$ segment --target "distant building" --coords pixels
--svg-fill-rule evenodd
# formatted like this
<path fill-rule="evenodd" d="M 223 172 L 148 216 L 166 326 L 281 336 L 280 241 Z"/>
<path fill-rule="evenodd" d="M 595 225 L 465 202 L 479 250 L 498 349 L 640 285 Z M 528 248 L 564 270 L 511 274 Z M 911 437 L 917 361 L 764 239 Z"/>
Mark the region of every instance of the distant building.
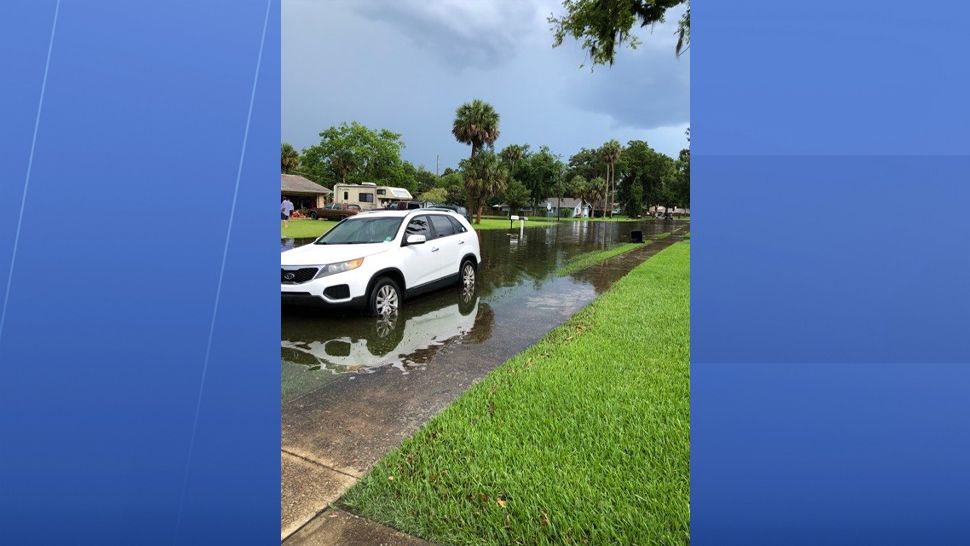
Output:
<path fill-rule="evenodd" d="M 556 217 L 556 216 L 577 218 L 581 218 L 590 216 L 591 210 L 591 205 L 583 200 L 569 197 L 551 197 L 538 204 L 538 209 L 545 212 L 546 216 Z"/>
<path fill-rule="evenodd" d="M 327 197 L 333 192 L 327 188 L 301 176 L 288 174 L 281 174 L 281 197 L 289 198 L 296 210 L 318 208 L 323 207 L 327 201 Z"/>
<path fill-rule="evenodd" d="M 667 207 L 656 205 L 648 208 L 647 212 L 652 215 L 663 215 L 669 211 L 672 216 L 690 216 L 690 208 L 671 207 Z"/>
<path fill-rule="evenodd" d="M 516 211 L 517 213 L 534 214 L 546 216 L 555 217 L 562 211 L 562 217 L 569 217 L 576 218 L 589 216 L 591 208 L 590 204 L 579 199 L 564 197 L 560 198 L 556 197 L 551 197 L 540 202 L 534 211 L 533 206 L 528 205 Z M 492 209 L 503 215 L 509 215 L 509 205 L 504 203 L 500 203 L 492 206 Z"/>

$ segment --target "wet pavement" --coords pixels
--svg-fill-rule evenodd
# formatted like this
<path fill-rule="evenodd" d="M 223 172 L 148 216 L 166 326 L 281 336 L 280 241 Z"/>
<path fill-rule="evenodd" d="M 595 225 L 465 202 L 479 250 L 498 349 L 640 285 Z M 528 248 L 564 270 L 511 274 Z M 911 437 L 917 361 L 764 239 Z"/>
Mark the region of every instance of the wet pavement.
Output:
<path fill-rule="evenodd" d="M 650 220 L 641 223 L 563 222 L 546 227 L 512 231 L 496 230 L 480 232 L 483 261 L 476 294 L 464 294 L 456 287 L 406 301 L 396 320 L 288 309 L 283 310 L 281 350 L 282 378 L 282 463 L 283 467 L 281 531 L 284 538 L 311 520 L 338 497 L 376 461 L 493 368 L 535 342 L 578 311 L 642 261 L 690 233 L 688 222 Z M 643 230 L 645 246 L 565 277 L 556 273 L 571 257 L 628 242 L 633 229 Z M 283 250 L 306 243 L 310 240 L 283 240 Z"/>

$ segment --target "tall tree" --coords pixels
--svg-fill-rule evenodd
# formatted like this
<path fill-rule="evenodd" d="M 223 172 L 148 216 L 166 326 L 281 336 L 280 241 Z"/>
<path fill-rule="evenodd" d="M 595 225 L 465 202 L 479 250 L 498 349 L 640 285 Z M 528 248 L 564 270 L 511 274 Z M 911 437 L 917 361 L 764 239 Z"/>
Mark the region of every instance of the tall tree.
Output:
<path fill-rule="evenodd" d="M 542 146 L 538 152 L 529 155 L 521 161 L 520 166 L 515 175 L 520 178 L 529 190 L 532 204 L 534 207 L 540 202 L 554 194 L 554 187 L 560 175 L 561 163 L 557 156 L 553 155 L 547 146 Z"/>
<path fill-rule="evenodd" d="M 299 168 L 299 160 L 300 158 L 298 153 L 293 146 L 287 143 L 281 143 L 281 173 L 291 173 Z"/>
<path fill-rule="evenodd" d="M 506 185 L 503 195 L 505 202 L 509 207 L 509 211 L 510 215 L 519 211 L 529 203 L 530 195 L 528 188 L 521 182 L 511 177 Z"/>
<path fill-rule="evenodd" d="M 601 177 L 596 177 L 588 181 L 586 188 L 587 197 L 591 204 L 592 208 L 591 207 L 592 216 L 595 216 L 596 204 L 600 204 L 602 213 L 605 218 L 605 204 L 602 202 L 605 200 L 606 192 L 606 181 Z"/>
<path fill-rule="evenodd" d="M 673 163 L 671 158 L 654 150 L 647 142 L 640 140 L 631 140 L 621 152 L 621 161 L 624 165 L 622 181 L 622 191 L 621 198 L 628 201 L 633 197 L 632 192 L 634 187 L 640 186 L 640 197 L 646 206 L 661 204 L 663 193 L 663 177 Z M 627 211 L 631 212 L 628 204 Z"/>
<path fill-rule="evenodd" d="M 441 176 L 437 182 L 437 186 L 446 190 L 446 198 L 445 203 L 453 205 L 467 205 L 469 202 L 464 182 L 464 176 L 459 172 L 453 171 Z"/>
<path fill-rule="evenodd" d="M 670 193 L 675 206 L 690 208 L 690 151 L 688 147 L 687 149 L 682 149 L 675 164 L 676 176 L 674 180 L 674 186 Z"/>
<path fill-rule="evenodd" d="M 419 193 L 431 190 L 436 186 L 438 178 L 434 173 L 422 166 L 416 167 L 415 179 L 417 186 L 417 190 Z"/>
<path fill-rule="evenodd" d="M 578 175 L 583 176 L 587 181 L 603 174 L 605 170 L 604 162 L 598 150 L 583 148 L 568 159 L 569 175 L 571 177 Z"/>
<path fill-rule="evenodd" d="M 614 64 L 617 49 L 625 43 L 635 49 L 641 42 L 631 31 L 637 22 L 644 27 L 664 22 L 667 10 L 687 3 L 687 10 L 681 15 L 676 33 L 678 37 L 675 52 L 678 56 L 690 47 L 690 9 L 689 0 L 564 0 L 563 5 L 567 13 L 559 18 L 550 16 L 548 20 L 554 33 L 553 47 L 559 47 L 567 36 L 581 41 L 582 48 L 587 51 L 593 64 Z"/>
<path fill-rule="evenodd" d="M 372 182 L 392 184 L 400 181 L 407 174 L 402 173 L 401 150 L 405 147 L 401 135 L 385 129 L 375 130 L 370 129 L 357 122 L 331 127 L 320 133 L 321 142 L 304 150 L 302 161 L 304 170 L 325 177 L 331 177 L 342 183 Z"/>
<path fill-rule="evenodd" d="M 606 166 L 606 195 L 611 217 L 615 204 L 615 195 L 616 191 L 615 182 L 615 170 L 616 162 L 620 159 L 621 151 L 621 147 L 618 141 L 614 140 L 610 140 L 604 144 L 600 151 L 601 155 Z"/>
<path fill-rule="evenodd" d="M 500 119 L 499 115 L 491 105 L 479 98 L 458 107 L 453 125 L 452 133 L 459 142 L 471 145 L 471 156 L 473 159 L 484 146 L 492 147 L 499 136 L 499 125 Z"/>
<path fill-rule="evenodd" d="M 460 163 L 469 202 L 469 212 L 474 211 L 476 215 L 476 223 L 480 224 L 482 214 L 485 203 L 488 198 L 502 193 L 505 189 L 508 173 L 497 154 L 490 150 L 485 150 L 477 153 L 469 159 L 463 160 Z"/>

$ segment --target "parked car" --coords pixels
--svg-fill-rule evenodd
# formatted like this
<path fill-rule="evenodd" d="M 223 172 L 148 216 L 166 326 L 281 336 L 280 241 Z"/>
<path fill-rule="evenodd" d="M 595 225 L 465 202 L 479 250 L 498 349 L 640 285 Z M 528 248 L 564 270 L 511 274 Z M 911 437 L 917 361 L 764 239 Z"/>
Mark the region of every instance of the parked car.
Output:
<path fill-rule="evenodd" d="M 466 208 L 461 206 L 445 204 L 438 204 L 430 202 L 426 202 L 422 204 L 422 208 L 428 208 L 445 209 L 453 211 L 458 214 L 464 217 L 467 221 L 471 222 L 471 218 Z"/>
<path fill-rule="evenodd" d="M 342 204 L 332 203 L 320 208 L 311 209 L 308 214 L 311 219 L 340 220 L 357 214 L 362 211 L 359 206 L 352 204 Z"/>
<path fill-rule="evenodd" d="M 284 305 L 310 305 L 324 307 L 362 308 L 372 315 L 387 315 L 397 312 L 405 298 L 458 283 L 464 288 L 474 287 L 481 259 L 479 239 L 467 220 L 454 212 L 442 210 L 417 209 L 406 211 L 369 211 L 345 219 L 313 243 L 286 251 L 281 253 L 281 298 Z"/>

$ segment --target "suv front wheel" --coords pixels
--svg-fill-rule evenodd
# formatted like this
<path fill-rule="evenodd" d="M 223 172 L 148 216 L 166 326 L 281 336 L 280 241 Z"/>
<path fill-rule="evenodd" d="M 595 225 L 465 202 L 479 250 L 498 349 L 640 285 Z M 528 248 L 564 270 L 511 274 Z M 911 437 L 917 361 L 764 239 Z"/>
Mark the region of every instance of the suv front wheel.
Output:
<path fill-rule="evenodd" d="M 399 310 L 402 298 L 400 289 L 395 281 L 387 277 L 380 277 L 374 284 L 371 290 L 368 305 L 368 310 L 371 315 L 376 316 L 386 316 L 394 314 Z"/>

